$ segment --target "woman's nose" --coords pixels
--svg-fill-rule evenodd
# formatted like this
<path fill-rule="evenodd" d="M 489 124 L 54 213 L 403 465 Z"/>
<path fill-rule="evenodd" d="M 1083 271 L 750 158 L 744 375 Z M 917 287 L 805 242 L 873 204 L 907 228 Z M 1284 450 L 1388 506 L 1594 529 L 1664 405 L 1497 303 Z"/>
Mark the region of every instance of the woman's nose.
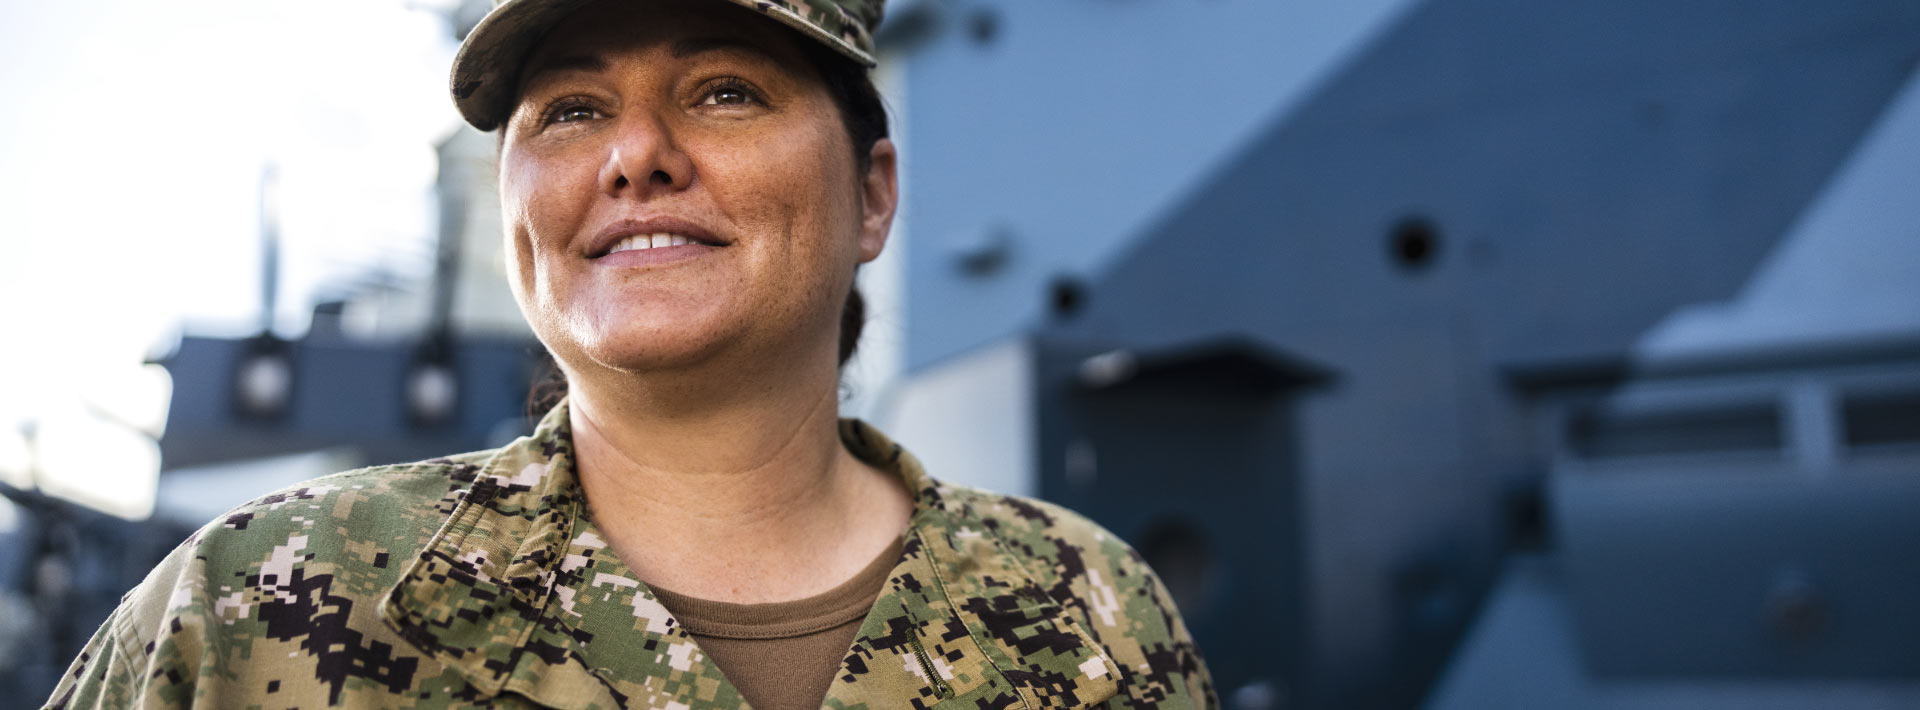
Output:
<path fill-rule="evenodd" d="M 643 197 L 650 192 L 680 190 L 690 185 L 694 177 L 693 161 L 677 144 L 666 121 L 650 115 L 636 116 L 630 113 L 619 118 L 614 138 L 608 147 L 608 156 L 599 176 L 599 185 L 611 196 Z"/>

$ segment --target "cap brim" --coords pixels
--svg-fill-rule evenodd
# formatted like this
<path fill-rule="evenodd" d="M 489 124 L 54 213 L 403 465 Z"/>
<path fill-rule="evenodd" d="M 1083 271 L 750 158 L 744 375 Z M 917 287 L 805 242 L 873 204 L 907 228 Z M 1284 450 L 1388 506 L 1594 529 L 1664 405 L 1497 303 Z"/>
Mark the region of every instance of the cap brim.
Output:
<path fill-rule="evenodd" d="M 449 86 L 458 111 L 467 122 L 482 131 L 491 131 L 505 121 L 517 85 L 520 66 L 556 24 L 595 0 L 509 0 L 494 9 L 474 27 L 462 43 L 454 59 Z M 827 45 L 869 68 L 877 63 L 869 53 L 839 37 L 830 34 L 783 6 L 754 0 L 724 0 L 735 5 L 757 10 L 764 16 Z"/>

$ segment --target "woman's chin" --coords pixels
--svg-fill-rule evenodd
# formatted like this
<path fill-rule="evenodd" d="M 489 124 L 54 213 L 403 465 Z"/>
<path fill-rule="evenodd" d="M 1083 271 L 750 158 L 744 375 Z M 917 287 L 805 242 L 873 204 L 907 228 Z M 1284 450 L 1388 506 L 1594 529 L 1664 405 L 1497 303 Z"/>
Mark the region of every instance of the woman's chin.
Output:
<path fill-rule="evenodd" d="M 650 294 L 648 298 L 607 299 L 562 322 L 566 324 L 563 336 L 594 362 L 618 370 L 650 370 L 685 367 L 715 356 L 728 340 L 738 339 L 739 318 L 732 317 L 726 304 L 687 298 L 673 298 Z"/>
<path fill-rule="evenodd" d="M 619 307 L 595 310 L 585 317 L 558 320 L 551 324 L 560 326 L 541 339 L 579 375 L 595 369 L 606 375 L 666 375 L 688 373 L 714 379 L 714 384 L 741 380 L 739 373 L 787 370 L 811 359 L 794 354 L 826 347 L 824 357 L 832 357 L 832 337 L 819 338 L 817 331 L 831 329 L 832 323 L 804 323 L 775 318 L 772 323 L 745 316 L 737 301 L 707 301 L 691 303 L 674 299 L 634 300 Z M 717 373 L 715 368 L 725 368 L 730 374 Z"/>
<path fill-rule="evenodd" d="M 671 335 L 657 332 L 648 334 L 625 334 L 603 338 L 583 343 L 583 355 L 604 370 L 635 375 L 656 374 L 695 370 L 720 358 L 726 349 L 718 337 L 692 337 Z"/>

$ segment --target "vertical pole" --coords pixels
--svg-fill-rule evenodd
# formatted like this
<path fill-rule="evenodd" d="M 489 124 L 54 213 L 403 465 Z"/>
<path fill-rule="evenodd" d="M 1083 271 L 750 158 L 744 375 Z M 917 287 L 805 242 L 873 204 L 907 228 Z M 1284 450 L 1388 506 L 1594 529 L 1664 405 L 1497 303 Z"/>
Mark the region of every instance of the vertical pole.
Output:
<path fill-rule="evenodd" d="M 278 219 L 278 172 L 276 163 L 268 162 L 263 168 L 259 191 L 259 209 L 261 248 L 261 289 L 260 300 L 261 308 L 260 334 L 270 335 L 276 322 L 280 239 Z"/>

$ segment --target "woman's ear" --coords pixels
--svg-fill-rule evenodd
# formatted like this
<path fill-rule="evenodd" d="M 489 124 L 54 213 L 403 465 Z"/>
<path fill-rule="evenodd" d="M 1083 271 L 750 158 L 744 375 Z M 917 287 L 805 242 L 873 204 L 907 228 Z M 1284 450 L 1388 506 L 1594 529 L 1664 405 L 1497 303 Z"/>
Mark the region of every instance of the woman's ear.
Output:
<path fill-rule="evenodd" d="M 898 204 L 897 151 L 890 139 L 882 138 L 874 143 L 869 154 L 869 166 L 862 180 L 862 232 L 860 238 L 860 261 L 864 263 L 877 257 L 884 248 Z"/>

